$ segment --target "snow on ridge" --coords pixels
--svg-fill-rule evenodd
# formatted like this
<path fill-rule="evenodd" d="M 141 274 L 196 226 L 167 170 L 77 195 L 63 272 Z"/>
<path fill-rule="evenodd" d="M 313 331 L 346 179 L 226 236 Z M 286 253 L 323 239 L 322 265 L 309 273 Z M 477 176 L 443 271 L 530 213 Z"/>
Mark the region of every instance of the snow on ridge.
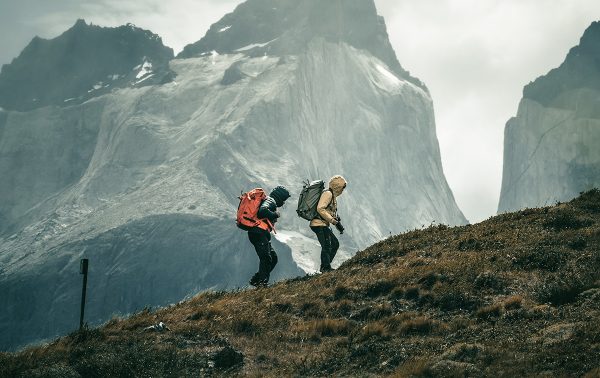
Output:
<path fill-rule="evenodd" d="M 152 71 L 152 63 L 147 61 L 143 61 L 145 62 L 141 65 L 141 68 L 137 75 L 136 74 L 136 79 L 139 79 L 151 73 Z"/>
<path fill-rule="evenodd" d="M 152 73 L 135 82 L 133 85 L 136 85 L 145 81 L 150 78 L 154 76 L 154 74 Z"/>
<path fill-rule="evenodd" d="M 272 40 L 264 43 L 258 43 L 252 44 L 236 49 L 235 52 L 241 52 L 245 51 L 258 47 L 263 47 L 273 42 L 279 38 L 276 38 Z"/>
<path fill-rule="evenodd" d="M 220 32 L 218 33 L 223 32 L 231 28 L 232 26 L 230 25 L 225 27 L 224 27 L 217 31 Z"/>
<path fill-rule="evenodd" d="M 395 75 L 387 69 L 381 65 L 380 64 L 376 64 L 376 68 L 383 76 L 390 84 L 394 85 L 398 85 L 402 84 L 402 80 L 401 80 Z"/>

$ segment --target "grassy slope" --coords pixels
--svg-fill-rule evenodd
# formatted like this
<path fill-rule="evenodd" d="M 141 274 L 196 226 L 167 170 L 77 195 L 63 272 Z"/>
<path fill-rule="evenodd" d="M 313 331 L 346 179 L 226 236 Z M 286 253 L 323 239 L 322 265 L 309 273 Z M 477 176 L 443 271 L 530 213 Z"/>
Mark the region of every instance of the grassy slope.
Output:
<path fill-rule="evenodd" d="M 75 333 L 47 345 L 28 349 L 16 354 L 0 354 L 0 376 L 187 376 L 233 374 L 282 376 L 297 375 L 489 376 L 574 375 L 600 376 L 600 191 L 594 190 L 567 204 L 500 215 L 479 224 L 452 228 L 437 226 L 392 237 L 360 252 L 335 272 L 286 281 L 265 289 L 223 293 L 206 293 L 172 307 L 139 313 L 127 319 L 114 319 L 101 328 Z M 170 331 L 152 332 L 143 329 L 160 321 L 167 323 Z M 227 368 L 236 357 L 230 347 L 243 353 L 245 363 Z"/>

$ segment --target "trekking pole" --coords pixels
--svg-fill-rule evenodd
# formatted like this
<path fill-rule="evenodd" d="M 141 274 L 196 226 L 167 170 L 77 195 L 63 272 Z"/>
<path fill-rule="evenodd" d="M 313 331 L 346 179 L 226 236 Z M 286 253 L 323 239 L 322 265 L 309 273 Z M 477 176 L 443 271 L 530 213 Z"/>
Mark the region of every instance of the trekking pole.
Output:
<path fill-rule="evenodd" d="M 80 274 L 83 274 L 82 298 L 81 300 L 80 323 L 79 329 L 81 330 L 83 328 L 84 312 L 85 308 L 86 292 L 87 281 L 88 269 L 88 259 L 81 259 L 80 262 Z"/>

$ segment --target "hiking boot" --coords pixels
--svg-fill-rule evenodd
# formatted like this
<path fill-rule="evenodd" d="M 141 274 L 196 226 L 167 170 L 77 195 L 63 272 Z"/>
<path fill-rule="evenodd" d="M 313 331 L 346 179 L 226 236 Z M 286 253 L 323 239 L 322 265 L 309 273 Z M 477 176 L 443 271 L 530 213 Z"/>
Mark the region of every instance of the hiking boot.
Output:
<path fill-rule="evenodd" d="M 261 279 L 257 276 L 259 275 L 256 275 L 252 277 L 249 282 L 250 285 L 258 288 L 259 287 L 264 287 L 268 286 L 268 280 L 263 278 L 264 279 Z"/>
<path fill-rule="evenodd" d="M 258 287 L 261 281 L 258 279 L 257 275 L 255 275 L 250 279 L 249 283 L 251 286 Z"/>
<path fill-rule="evenodd" d="M 331 266 L 324 266 L 320 267 L 320 273 L 330 272 L 334 270 Z"/>

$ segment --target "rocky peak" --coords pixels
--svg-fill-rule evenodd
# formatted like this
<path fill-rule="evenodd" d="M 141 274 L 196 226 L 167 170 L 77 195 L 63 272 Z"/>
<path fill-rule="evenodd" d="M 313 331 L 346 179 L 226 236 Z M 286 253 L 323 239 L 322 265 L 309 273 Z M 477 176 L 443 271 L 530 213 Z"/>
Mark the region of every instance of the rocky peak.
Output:
<path fill-rule="evenodd" d="M 173 56 L 173 50 L 164 46 L 159 36 L 130 24 L 114 28 L 109 28 L 88 24 L 80 18 L 71 28 L 58 37 L 48 40 L 36 36 L 13 62 L 3 66 L 0 75 L 0 106 L 9 109 L 24 111 L 48 105 L 69 105 L 83 101 L 116 88 L 134 85 L 148 84 L 168 80 L 168 62 Z"/>
<path fill-rule="evenodd" d="M 538 78 L 534 81 L 528 84 L 524 89 L 524 97 L 538 102 L 545 106 L 563 107 L 555 101 L 564 92 L 580 88 L 587 88 L 600 90 L 600 22 L 596 21 L 591 24 L 586 30 L 580 40 L 580 44 L 572 48 L 569 52 L 565 60 L 559 67 L 552 70 L 547 74 Z"/>
<path fill-rule="evenodd" d="M 218 53 L 244 53 L 251 56 L 297 54 L 302 52 L 309 41 L 319 37 L 332 42 L 344 42 L 356 48 L 366 50 L 387 64 L 395 73 L 425 89 L 424 85 L 402 68 L 389 41 L 384 19 L 378 15 L 373 0 L 338 0 L 332 1 L 310 0 L 248 0 L 240 5 L 233 11 L 211 26 L 205 36 L 197 42 L 186 46 L 177 58 L 186 58 L 208 54 L 214 51 Z"/>

